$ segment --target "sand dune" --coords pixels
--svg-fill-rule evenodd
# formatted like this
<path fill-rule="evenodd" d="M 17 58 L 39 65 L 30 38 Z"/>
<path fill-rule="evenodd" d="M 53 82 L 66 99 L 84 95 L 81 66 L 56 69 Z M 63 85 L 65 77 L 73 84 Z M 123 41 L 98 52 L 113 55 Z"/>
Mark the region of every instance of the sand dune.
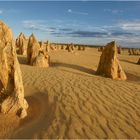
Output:
<path fill-rule="evenodd" d="M 52 66 L 48 68 L 39 68 L 26 65 L 26 58 L 23 56 L 18 56 L 22 72 L 25 91 L 25 95 L 30 107 L 28 111 L 28 117 L 21 121 L 15 116 L 4 116 L 0 115 L 0 123 L 1 125 L 0 138 L 140 138 L 140 66 L 136 64 L 139 57 L 137 56 L 119 55 L 120 62 L 128 77 L 128 81 L 117 81 L 95 75 L 99 59 L 100 54 L 97 50 L 88 48 L 87 50 L 74 53 L 69 53 L 66 51 L 60 51 L 50 52 Z"/>

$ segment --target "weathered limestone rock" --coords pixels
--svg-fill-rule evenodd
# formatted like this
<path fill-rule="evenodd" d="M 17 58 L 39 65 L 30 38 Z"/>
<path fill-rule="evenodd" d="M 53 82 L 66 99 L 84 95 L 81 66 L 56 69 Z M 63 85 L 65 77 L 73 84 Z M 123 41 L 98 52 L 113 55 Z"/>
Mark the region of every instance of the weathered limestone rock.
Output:
<path fill-rule="evenodd" d="M 86 47 L 84 46 L 83 45 L 82 50 L 85 51 Z"/>
<path fill-rule="evenodd" d="M 129 47 L 128 51 L 129 55 L 132 55 L 133 54 L 131 49 Z"/>
<path fill-rule="evenodd" d="M 55 44 L 51 44 L 50 46 L 51 50 L 55 50 L 56 52 L 57 48 L 57 45 Z"/>
<path fill-rule="evenodd" d="M 58 44 L 57 46 L 57 50 L 61 50 L 61 46 L 63 45 Z"/>
<path fill-rule="evenodd" d="M 119 54 L 121 54 L 122 50 L 121 51 L 121 47 L 117 47 L 118 53 Z"/>
<path fill-rule="evenodd" d="M 137 63 L 138 64 L 140 65 L 140 57 Z"/>
<path fill-rule="evenodd" d="M 84 51 L 85 49 L 85 47 L 84 46 L 80 46 L 79 45 L 78 50 L 80 50 Z"/>
<path fill-rule="evenodd" d="M 35 61 L 36 55 L 37 57 L 39 52 L 40 46 L 33 33 L 29 38 L 27 50 L 27 63 L 31 65 L 33 65 L 34 59 Z"/>
<path fill-rule="evenodd" d="M 80 45 L 79 44 L 78 49 L 80 51 L 82 49 Z"/>
<path fill-rule="evenodd" d="M 132 48 L 132 54 L 135 55 L 135 51 L 136 52 L 134 48 Z"/>
<path fill-rule="evenodd" d="M 60 49 L 65 50 L 67 49 L 67 45 L 62 45 L 62 48 Z"/>
<path fill-rule="evenodd" d="M 39 50 L 44 52 L 45 54 L 46 50 L 46 46 L 42 40 L 39 44 L 40 44 L 40 49 Z"/>
<path fill-rule="evenodd" d="M 75 47 L 75 50 L 78 50 L 79 48 L 79 46 L 77 44 Z"/>
<path fill-rule="evenodd" d="M 136 49 L 135 55 L 140 55 L 140 53 L 139 49 Z"/>
<path fill-rule="evenodd" d="M 18 50 L 17 53 L 23 55 L 27 55 L 27 47 L 28 41 L 23 33 L 20 33 L 19 37 L 16 39 L 16 46 Z"/>
<path fill-rule="evenodd" d="M 97 71 L 95 72 L 99 75 L 102 75 L 106 77 L 112 78 L 113 79 L 126 80 L 127 78 L 123 70 L 122 69 L 121 65 L 120 65 L 118 60 L 117 57 L 117 47 L 115 41 L 108 43 L 104 49 L 100 58 L 100 60 Z"/>
<path fill-rule="evenodd" d="M 36 57 L 34 62 L 33 63 L 34 66 L 43 67 L 49 67 L 50 62 L 50 58 L 48 54 L 42 51 L 39 51 L 39 53 L 37 57 Z"/>
<path fill-rule="evenodd" d="M 129 55 L 140 55 L 140 49 L 133 48 L 129 48 L 128 51 Z"/>
<path fill-rule="evenodd" d="M 22 76 L 18 60 L 17 59 L 15 44 L 12 33 L 11 29 L 1 21 L 0 22 L 0 112 L 3 113 L 14 113 L 18 115 L 22 118 L 25 118 L 23 117 L 27 116 L 27 112 L 28 104 L 24 98 L 24 91 L 22 79 Z"/>
<path fill-rule="evenodd" d="M 52 44 L 48 41 L 47 40 L 46 47 L 46 51 L 49 52 L 50 52 L 50 46 Z"/>
<path fill-rule="evenodd" d="M 104 50 L 104 46 L 100 47 L 99 46 L 98 51 L 101 52 Z"/>
<path fill-rule="evenodd" d="M 74 44 L 72 43 L 68 45 L 67 44 L 67 48 L 68 52 L 73 52 L 74 50 Z"/>

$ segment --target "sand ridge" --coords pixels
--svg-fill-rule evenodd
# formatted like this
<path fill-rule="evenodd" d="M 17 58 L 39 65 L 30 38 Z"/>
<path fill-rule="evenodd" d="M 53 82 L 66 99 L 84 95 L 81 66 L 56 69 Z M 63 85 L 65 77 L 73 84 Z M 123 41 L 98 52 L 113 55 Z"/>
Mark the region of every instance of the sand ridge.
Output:
<path fill-rule="evenodd" d="M 99 76 L 95 75 L 95 73 L 99 61 L 99 57 L 101 53 L 97 52 L 97 50 L 88 48 L 85 52 L 69 53 L 66 51 L 60 51 L 50 52 L 51 59 L 52 65 L 48 69 L 42 68 L 36 68 L 25 64 L 26 59 L 22 56 L 18 56 L 21 64 L 21 68 L 22 72 L 26 98 L 29 103 L 30 107 L 29 112 L 29 116 L 22 121 L 21 122 L 15 121 L 16 127 L 9 130 L 9 137 L 16 138 L 140 138 L 140 77 L 140 67 L 134 63 L 137 59 L 137 56 L 119 55 L 119 59 L 123 68 L 128 76 L 128 81 L 119 81 L 113 80 Z M 0 132 L 0 138 L 7 138 L 8 135 L 2 135 L 2 132 Z M 0 122 L 2 122 L 1 115 L 0 117 Z M 6 129 L 3 125 L 3 129 Z M 12 134 L 10 133 L 15 132 Z"/>

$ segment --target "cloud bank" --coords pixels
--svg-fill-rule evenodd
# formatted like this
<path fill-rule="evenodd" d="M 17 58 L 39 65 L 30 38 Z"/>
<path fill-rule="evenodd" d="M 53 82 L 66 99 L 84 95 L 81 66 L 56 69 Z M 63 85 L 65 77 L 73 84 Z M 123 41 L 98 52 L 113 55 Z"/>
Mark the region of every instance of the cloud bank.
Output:
<path fill-rule="evenodd" d="M 34 31 L 45 32 L 55 37 L 66 38 L 66 37 L 70 37 L 71 39 L 71 41 L 76 39 L 79 40 L 92 40 L 88 43 L 93 44 L 94 40 L 98 42 L 97 40 L 100 40 L 100 43 L 104 43 L 112 40 L 116 40 L 120 43 L 125 46 L 130 46 L 132 47 L 139 46 L 140 42 L 140 21 L 122 21 L 115 24 L 111 26 L 103 25 L 105 26 L 97 26 L 87 25 L 86 29 L 85 26 L 85 24 L 81 24 L 77 22 L 77 26 L 73 24 L 64 24 L 61 20 L 61 23 L 59 20 L 59 26 L 50 26 L 50 24 L 47 24 L 47 22 L 43 20 L 26 20 L 22 22 L 24 28 L 30 30 Z"/>

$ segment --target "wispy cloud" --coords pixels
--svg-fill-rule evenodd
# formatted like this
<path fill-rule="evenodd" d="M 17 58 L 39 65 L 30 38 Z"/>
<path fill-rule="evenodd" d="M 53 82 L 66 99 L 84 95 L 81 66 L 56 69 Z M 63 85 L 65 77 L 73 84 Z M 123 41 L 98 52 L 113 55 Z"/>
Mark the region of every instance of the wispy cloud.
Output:
<path fill-rule="evenodd" d="M 23 23 L 22 24 L 25 29 L 29 29 L 34 31 L 37 30 L 43 32 L 49 32 L 47 33 L 52 32 L 55 30 L 56 30 L 56 28 L 47 26 L 46 23 L 46 21 L 44 20 L 25 20 L 21 22 Z"/>
<path fill-rule="evenodd" d="M 139 31 L 140 33 L 140 20 L 136 21 L 124 21 L 120 23 L 119 24 L 120 28 L 121 28 L 126 31 L 134 31 L 138 32 Z"/>
<path fill-rule="evenodd" d="M 137 46 L 140 44 L 140 21 L 119 21 L 119 22 L 112 25 L 97 26 L 87 25 L 86 26 L 85 23 L 78 24 L 78 26 L 76 26 L 72 24 L 64 24 L 64 21 L 58 22 L 59 26 L 56 24 L 52 26 L 52 21 L 50 25 L 46 20 L 23 20 L 22 23 L 24 28 L 27 29 L 34 31 L 44 32 L 49 34 L 53 36 L 55 39 L 55 37 L 64 38 L 71 38 L 71 40 L 79 40 L 87 42 L 88 39 L 92 44 L 94 40 L 100 43 L 105 42 L 107 42 L 113 40 L 117 40 L 120 44 L 132 47 Z M 86 27 L 86 29 L 85 30 L 85 25 Z"/>
<path fill-rule="evenodd" d="M 0 9 L 0 13 L 1 15 L 4 14 L 6 15 L 9 14 L 7 15 L 12 14 L 20 13 L 20 10 L 16 9 L 9 9 L 4 8 Z"/>
<path fill-rule="evenodd" d="M 89 13 L 85 12 L 73 11 L 72 9 L 68 9 L 67 12 L 72 14 L 85 15 L 89 15 L 87 14 Z"/>
<path fill-rule="evenodd" d="M 119 14 L 125 12 L 123 10 L 117 9 L 104 9 L 104 12 L 110 12 L 114 14 Z"/>
<path fill-rule="evenodd" d="M 84 30 L 81 30 L 77 31 L 73 31 L 67 34 L 74 36 L 72 37 L 100 37 L 103 36 L 101 37 L 106 36 L 109 34 L 106 32 L 102 32 L 88 31 Z"/>
<path fill-rule="evenodd" d="M 138 36 L 134 33 L 121 31 L 119 31 L 115 30 L 117 31 L 97 31 L 91 30 L 93 31 L 87 30 L 72 30 L 68 32 L 66 31 L 62 33 L 63 32 L 57 32 L 57 36 L 58 34 L 62 36 L 63 36 L 63 37 L 67 35 L 68 36 L 72 37 L 87 38 L 95 38 L 93 37 L 105 39 L 106 37 L 106 39 L 109 38 L 121 38 L 125 37 L 127 38 L 132 37 L 130 38 Z"/>

